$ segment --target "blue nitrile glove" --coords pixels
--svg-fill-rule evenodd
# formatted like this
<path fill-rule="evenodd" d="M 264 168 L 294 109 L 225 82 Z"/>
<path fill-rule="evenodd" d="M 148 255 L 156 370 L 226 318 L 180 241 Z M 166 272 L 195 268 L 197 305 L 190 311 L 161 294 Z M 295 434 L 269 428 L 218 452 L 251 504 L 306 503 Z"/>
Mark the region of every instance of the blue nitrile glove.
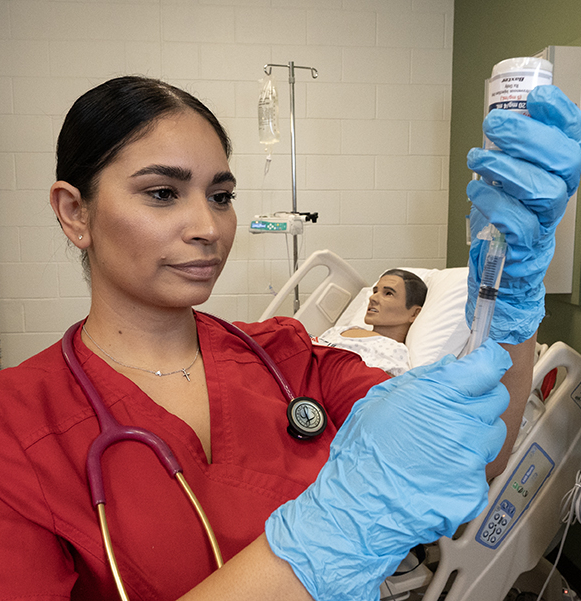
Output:
<path fill-rule="evenodd" d="M 539 86 L 528 95 L 527 106 L 532 118 L 504 110 L 493 110 L 484 121 L 483 131 L 501 150 L 472 149 L 468 155 L 468 168 L 482 176 L 482 180 L 469 182 L 467 192 L 472 204 L 470 219 L 472 243 L 470 253 L 466 320 L 471 325 L 488 244 L 476 237 L 490 221 L 504 234 L 508 245 L 505 264 L 495 308 L 490 335 L 495 341 L 516 344 L 528 339 L 534 334 L 544 315 L 544 276 L 554 253 L 556 228 L 565 211 L 568 199 L 578 187 L 581 174 L 581 111 L 555 86 Z"/>
<path fill-rule="evenodd" d="M 296 499 L 277 509 L 266 522 L 266 535 L 273 552 L 288 562 L 309 593 L 318 601 L 367 601 L 378 599 L 381 580 L 393 573 L 412 546 L 454 534 L 459 525 L 477 516 L 487 504 L 486 464 L 496 457 L 505 439 L 506 428 L 499 416 L 508 407 L 509 394 L 499 380 L 511 364 L 509 354 L 489 339 L 472 353 L 457 361 L 450 355 L 431 366 L 417 368 L 372 388 L 365 397 L 357 402 L 331 445 L 330 457 L 314 483 Z"/>

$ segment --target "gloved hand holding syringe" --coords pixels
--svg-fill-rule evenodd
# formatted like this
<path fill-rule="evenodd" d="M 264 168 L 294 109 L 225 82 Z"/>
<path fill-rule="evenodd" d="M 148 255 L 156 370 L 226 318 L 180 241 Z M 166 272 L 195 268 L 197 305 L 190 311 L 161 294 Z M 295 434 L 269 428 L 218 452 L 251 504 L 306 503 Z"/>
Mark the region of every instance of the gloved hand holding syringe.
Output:
<path fill-rule="evenodd" d="M 544 59 L 529 57 L 522 57 L 502 61 L 494 66 L 487 88 L 488 101 L 486 105 L 486 112 L 496 109 L 507 110 L 529 117 L 527 106 L 528 95 L 536 86 L 552 84 L 552 64 Z M 467 314 L 473 313 L 470 337 L 460 356 L 466 355 L 482 344 L 489 336 L 493 316 L 507 249 L 505 237 L 493 224 L 490 223 L 477 233 L 477 239 L 489 242 L 480 279 L 477 300 L 469 299 Z M 502 151 L 498 146 L 486 136 L 484 136 L 484 149 Z M 501 186 L 499 181 L 488 181 L 488 185 Z M 478 180 L 478 175 L 473 172 L 473 180 Z M 472 286 L 472 296 L 474 292 L 474 286 Z"/>

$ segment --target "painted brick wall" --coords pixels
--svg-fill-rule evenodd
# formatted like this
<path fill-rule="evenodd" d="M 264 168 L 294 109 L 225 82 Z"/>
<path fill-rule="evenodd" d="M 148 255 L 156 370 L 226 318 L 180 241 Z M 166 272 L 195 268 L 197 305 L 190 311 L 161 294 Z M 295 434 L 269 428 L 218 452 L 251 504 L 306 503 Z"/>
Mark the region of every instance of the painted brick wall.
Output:
<path fill-rule="evenodd" d="M 60 338 L 67 326 L 87 313 L 90 301 L 75 254 L 68 250 L 48 204 L 48 189 L 53 181 L 55 140 L 67 109 L 83 91 L 113 76 L 134 72 L 163 78 L 198 95 L 215 111 L 230 133 L 235 147 L 231 165 L 239 183 L 236 205 L 240 226 L 230 260 L 206 308 L 232 320 L 256 320 L 289 274 L 289 245 L 283 235 L 250 235 L 247 227 L 254 214 L 292 209 L 288 70 L 276 69 L 280 99 L 281 142 L 275 146 L 269 175 L 263 176 L 265 156 L 257 135 L 257 100 L 263 64 L 274 63 L 314 66 L 320 75 L 312 80 L 308 71 L 297 70 L 296 119 L 298 210 L 319 212 L 319 223 L 308 227 L 301 243 L 301 259 L 318 249 L 329 248 L 348 260 L 371 283 L 383 269 L 403 265 L 444 268 L 447 230 L 449 134 L 453 14 L 453 0 L 42 0 L 0 0 L 0 339 L 3 367 L 14 365 Z"/>

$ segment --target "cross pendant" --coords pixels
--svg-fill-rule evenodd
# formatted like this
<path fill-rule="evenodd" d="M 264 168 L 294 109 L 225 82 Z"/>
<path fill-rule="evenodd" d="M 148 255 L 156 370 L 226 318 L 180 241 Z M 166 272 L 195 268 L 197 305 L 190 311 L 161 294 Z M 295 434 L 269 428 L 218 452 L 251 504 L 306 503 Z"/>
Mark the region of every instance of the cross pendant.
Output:
<path fill-rule="evenodd" d="M 190 379 L 190 373 L 187 373 L 185 368 L 182 368 L 183 375 L 187 380 L 188 382 L 192 381 Z"/>

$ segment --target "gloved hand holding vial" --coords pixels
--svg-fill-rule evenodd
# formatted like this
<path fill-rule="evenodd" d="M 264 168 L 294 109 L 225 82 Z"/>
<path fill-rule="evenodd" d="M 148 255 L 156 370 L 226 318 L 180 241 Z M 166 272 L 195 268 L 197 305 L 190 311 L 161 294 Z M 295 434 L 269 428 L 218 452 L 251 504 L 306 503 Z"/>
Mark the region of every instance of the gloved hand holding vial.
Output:
<path fill-rule="evenodd" d="M 482 178 L 468 183 L 467 192 L 472 204 L 470 219 L 472 242 L 470 254 L 469 296 L 467 306 L 467 322 L 472 323 L 488 246 L 478 235 L 490 222 L 503 234 L 507 244 L 506 257 L 491 328 L 491 337 L 497 341 L 515 344 L 528 340 L 536 331 L 544 315 L 544 276 L 553 256 L 555 245 L 555 230 L 565 211 L 568 200 L 578 187 L 581 173 L 581 124 L 578 108 L 557 87 L 545 85 L 536 88 L 528 95 L 527 106 L 530 117 L 507 110 L 493 110 L 485 119 L 483 129 L 486 136 L 500 151 L 475 148 L 468 153 L 468 167 Z"/>

